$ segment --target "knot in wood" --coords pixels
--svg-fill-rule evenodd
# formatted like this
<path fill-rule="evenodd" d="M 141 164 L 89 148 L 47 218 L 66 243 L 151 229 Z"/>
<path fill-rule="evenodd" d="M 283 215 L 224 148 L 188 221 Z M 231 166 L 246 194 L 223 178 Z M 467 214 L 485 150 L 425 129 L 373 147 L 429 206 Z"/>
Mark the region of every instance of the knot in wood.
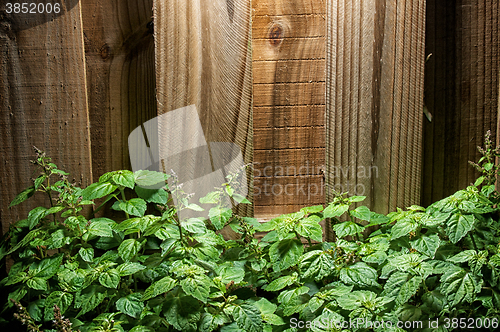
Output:
<path fill-rule="evenodd" d="M 283 40 L 284 34 L 283 28 L 280 24 L 274 23 L 269 30 L 268 36 L 269 40 L 269 43 L 274 46 L 279 46 Z"/>
<path fill-rule="evenodd" d="M 108 44 L 104 44 L 101 48 L 100 51 L 100 55 L 103 60 L 105 60 L 109 58 L 110 54 L 110 48 Z"/>

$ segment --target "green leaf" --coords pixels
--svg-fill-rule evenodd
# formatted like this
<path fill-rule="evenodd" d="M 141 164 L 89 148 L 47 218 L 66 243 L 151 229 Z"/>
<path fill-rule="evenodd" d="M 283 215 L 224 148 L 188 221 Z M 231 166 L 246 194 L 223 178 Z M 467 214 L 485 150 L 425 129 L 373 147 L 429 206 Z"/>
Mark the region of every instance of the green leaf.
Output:
<path fill-rule="evenodd" d="M 202 218 L 191 218 L 189 219 L 181 222 L 181 227 L 185 230 L 191 233 L 199 234 L 203 234 L 207 231 L 205 223 Z"/>
<path fill-rule="evenodd" d="M 233 193 L 231 197 L 233 198 L 236 203 L 241 204 L 251 204 L 251 202 L 244 196 L 237 193 Z"/>
<path fill-rule="evenodd" d="M 191 296 L 175 296 L 171 293 L 167 293 L 163 308 L 163 313 L 168 323 L 170 324 L 179 331 L 196 331 L 198 323 L 201 317 L 201 310 L 199 301 Z"/>
<path fill-rule="evenodd" d="M 263 332 L 263 323 L 262 318 L 258 309 L 254 306 L 250 304 L 245 303 L 235 307 L 233 311 L 233 316 L 237 323 L 239 327 L 245 331 L 250 332 Z"/>
<path fill-rule="evenodd" d="M 354 222 L 348 221 L 339 224 L 333 225 L 332 228 L 336 234 L 337 237 L 342 238 L 346 236 L 350 236 L 364 231 L 364 227 L 360 226 Z"/>
<path fill-rule="evenodd" d="M 300 259 L 299 268 L 303 273 L 302 277 L 305 279 L 309 278 L 314 277 L 315 280 L 319 281 L 333 273 L 335 269 L 335 263 L 332 258 L 329 254 L 321 250 L 316 250 L 305 253 Z"/>
<path fill-rule="evenodd" d="M 277 291 L 282 289 L 293 284 L 294 284 L 294 282 L 298 281 L 298 277 L 296 273 L 292 275 L 284 276 L 274 280 L 270 283 L 269 283 L 265 289 L 265 290 L 270 292 L 273 291 Z"/>
<path fill-rule="evenodd" d="M 167 204 L 168 200 L 168 192 L 163 189 L 146 189 L 139 186 L 135 186 L 135 191 L 139 197 L 150 203 L 155 203 L 163 205 Z"/>
<path fill-rule="evenodd" d="M 155 329 L 151 327 L 141 326 L 143 325 L 139 325 L 134 327 L 128 332 L 155 332 Z"/>
<path fill-rule="evenodd" d="M 349 284 L 355 285 L 374 286 L 379 286 L 377 281 L 378 277 L 377 271 L 363 262 L 358 262 L 353 265 L 345 267 L 340 270 L 340 278 L 344 283 Z"/>
<path fill-rule="evenodd" d="M 186 208 L 189 209 L 196 211 L 204 211 L 204 209 L 198 205 L 193 203 L 189 204 L 188 205 L 187 203 Z"/>
<path fill-rule="evenodd" d="M 364 206 L 359 206 L 354 210 L 350 211 L 350 213 L 352 216 L 361 220 L 367 221 L 370 222 L 371 212 L 368 207 Z"/>
<path fill-rule="evenodd" d="M 423 280 L 421 276 L 412 276 L 408 273 L 398 271 L 393 273 L 387 281 L 384 287 L 384 291 L 382 294 L 385 296 L 396 298 L 396 304 L 401 305 L 405 303 L 419 290 Z"/>
<path fill-rule="evenodd" d="M 209 277 L 205 275 L 195 275 L 182 279 L 180 282 L 181 287 L 187 295 L 190 295 L 199 300 L 206 303 L 210 292 L 210 287 L 213 283 Z"/>
<path fill-rule="evenodd" d="M 48 290 L 48 286 L 47 279 L 39 277 L 32 277 L 26 281 L 26 285 L 30 288 L 37 290 L 41 290 L 46 291 Z"/>
<path fill-rule="evenodd" d="M 101 198 L 110 194 L 114 192 L 117 188 L 118 187 L 110 183 L 94 183 L 85 188 L 82 193 L 82 199 L 85 200 L 89 200 Z"/>
<path fill-rule="evenodd" d="M 118 248 L 118 252 L 121 258 L 126 262 L 130 261 L 133 257 L 137 255 L 137 254 L 141 248 L 141 243 L 135 239 L 127 239 L 122 242 Z"/>
<path fill-rule="evenodd" d="M 318 242 L 322 242 L 323 231 L 317 220 L 307 218 L 299 221 L 299 222 L 295 227 L 296 231 L 302 236 L 306 238 L 309 238 L 313 240 Z"/>
<path fill-rule="evenodd" d="M 92 248 L 85 248 L 81 247 L 79 251 L 79 254 L 82 259 L 83 260 L 87 262 L 92 262 L 94 257 L 94 249 Z"/>
<path fill-rule="evenodd" d="M 41 278 L 48 279 L 55 275 L 59 268 L 62 262 L 63 258 L 63 254 L 58 254 L 32 263 L 29 269 L 31 275 Z"/>
<path fill-rule="evenodd" d="M 465 250 L 453 256 L 448 258 L 447 260 L 452 262 L 455 263 L 460 263 L 467 262 L 473 258 L 476 253 L 475 250 Z"/>
<path fill-rule="evenodd" d="M 348 310 L 354 310 L 359 308 L 364 307 L 374 302 L 378 295 L 370 291 L 354 291 L 344 295 L 339 298 L 337 302 L 343 309 Z"/>
<path fill-rule="evenodd" d="M 300 211 L 307 215 L 308 214 L 314 213 L 318 213 L 322 211 L 323 209 L 323 205 L 317 205 L 315 206 L 310 206 L 301 208 Z"/>
<path fill-rule="evenodd" d="M 81 308 L 80 312 L 77 314 L 76 318 L 94 309 L 106 298 L 107 294 L 105 287 L 95 285 L 91 285 L 83 290 L 79 295 L 78 292 L 75 301 L 75 308 Z"/>
<path fill-rule="evenodd" d="M 277 307 L 277 305 L 271 302 L 265 298 L 260 298 L 259 300 L 253 303 L 254 306 L 259 309 L 259 310 L 263 315 L 268 314 L 272 314 L 276 311 Z"/>
<path fill-rule="evenodd" d="M 391 239 L 393 240 L 401 237 L 406 236 L 410 233 L 416 231 L 419 225 L 418 223 L 411 219 L 407 218 L 403 218 L 403 219 L 398 220 L 395 225 L 391 228 Z"/>
<path fill-rule="evenodd" d="M 140 217 L 144 216 L 144 214 L 147 208 L 147 204 L 146 203 L 143 199 L 139 198 L 134 198 L 124 202 L 123 201 L 119 203 L 119 208 L 130 215 Z"/>
<path fill-rule="evenodd" d="M 214 207 L 209 210 L 209 218 L 214 227 L 218 230 L 222 229 L 226 224 L 227 223 L 228 223 L 232 216 L 232 210 L 228 208 L 224 208 L 220 206 L 216 206 L 218 207 Z"/>
<path fill-rule="evenodd" d="M 349 210 L 349 205 L 345 204 L 341 204 L 333 203 L 329 205 L 328 205 L 323 212 L 323 217 L 326 218 L 331 218 L 340 216 Z"/>
<path fill-rule="evenodd" d="M 229 262 L 226 262 L 220 269 L 219 274 L 221 278 L 221 282 L 225 284 L 226 284 L 232 281 L 237 284 L 241 282 L 242 282 L 243 279 L 245 275 L 245 271 L 243 267 L 242 266 L 238 266 L 233 263 Z"/>
<path fill-rule="evenodd" d="M 305 294 L 309 292 L 310 288 L 306 286 L 302 286 L 291 290 L 283 291 L 279 294 L 278 298 L 278 302 L 286 305 L 288 303 L 294 300 L 299 298 L 300 296 Z"/>
<path fill-rule="evenodd" d="M 446 233 L 448 236 L 450 241 L 455 244 L 466 235 L 474 227 L 475 219 L 474 215 L 462 215 L 457 213 L 450 218 L 447 223 Z"/>
<path fill-rule="evenodd" d="M 161 294 L 166 293 L 171 290 L 175 286 L 177 282 L 173 279 L 170 277 L 166 276 L 150 285 L 145 291 L 142 300 L 143 301 L 153 298 Z"/>
<path fill-rule="evenodd" d="M 119 299 L 116 303 L 116 308 L 121 312 L 134 318 L 138 318 L 144 308 L 144 304 L 141 299 L 142 295 L 138 293 L 133 293 Z"/>
<path fill-rule="evenodd" d="M 134 189 L 134 175 L 131 171 L 125 170 L 120 170 L 122 171 L 118 171 L 112 176 L 112 180 L 118 185 L 122 185 L 120 186 L 131 188 L 129 189 Z"/>
<path fill-rule="evenodd" d="M 99 275 L 99 281 L 102 286 L 113 289 L 119 288 L 118 287 L 120 280 L 120 276 L 119 272 L 115 269 L 109 269 Z"/>
<path fill-rule="evenodd" d="M 113 237 L 112 227 L 116 224 L 115 223 L 114 221 L 108 218 L 95 218 L 90 220 L 89 223 L 88 227 L 88 231 L 91 236 L 104 237 Z"/>
<path fill-rule="evenodd" d="M 45 320 L 54 320 L 54 307 L 56 304 L 59 308 L 62 316 L 71 305 L 73 301 L 73 294 L 67 292 L 59 291 L 54 291 L 50 293 L 45 302 L 45 307 L 44 316 Z"/>
<path fill-rule="evenodd" d="M 155 187 L 165 187 L 165 182 L 169 176 L 163 173 L 154 171 L 144 170 L 139 170 L 134 173 L 135 183 L 139 186 L 146 188 L 154 186 Z"/>
<path fill-rule="evenodd" d="M 274 271 L 276 272 L 284 270 L 298 263 L 299 259 L 302 254 L 304 249 L 302 244 L 300 240 L 296 239 L 286 239 L 275 243 L 271 246 L 269 250 L 269 254 Z"/>
<path fill-rule="evenodd" d="M 27 188 L 17 195 L 14 199 L 9 205 L 9 208 L 13 206 L 17 205 L 23 202 L 32 196 L 36 190 L 34 186 L 32 186 Z"/>
<path fill-rule="evenodd" d="M 216 191 L 212 191 L 214 192 L 210 192 L 205 196 L 199 199 L 199 202 L 202 204 L 216 204 L 219 202 L 220 198 L 220 192 Z"/>
<path fill-rule="evenodd" d="M 40 220 L 46 216 L 47 214 L 47 208 L 43 207 L 37 207 L 35 208 L 29 212 L 28 216 L 29 228 L 30 230 L 38 224 Z"/>
<path fill-rule="evenodd" d="M 146 267 L 139 263 L 135 262 L 127 262 L 120 265 L 116 268 L 120 276 L 127 276 L 143 270 L 147 268 Z"/>
<path fill-rule="evenodd" d="M 410 241 L 412 248 L 420 252 L 421 253 L 426 255 L 433 259 L 435 256 L 435 254 L 441 243 L 438 234 L 432 234 L 430 235 L 422 235 L 416 239 L 412 241 Z"/>

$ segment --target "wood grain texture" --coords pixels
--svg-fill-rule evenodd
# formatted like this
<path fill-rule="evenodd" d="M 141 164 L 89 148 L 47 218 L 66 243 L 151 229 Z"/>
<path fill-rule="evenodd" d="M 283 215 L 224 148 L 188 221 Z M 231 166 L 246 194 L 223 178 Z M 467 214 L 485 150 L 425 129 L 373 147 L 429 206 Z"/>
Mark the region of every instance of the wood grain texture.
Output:
<path fill-rule="evenodd" d="M 32 20 L 11 14 L 6 14 L 2 3 L 0 18 L 0 125 L 2 132 L 0 140 L 0 154 L 2 161 L 0 184 L 0 217 L 3 233 L 7 230 L 10 224 L 26 217 L 29 211 L 36 206 L 45 203 L 43 195 L 35 197 L 27 202 L 9 209 L 8 205 L 19 192 L 32 185 L 31 178 L 35 169 L 29 161 L 36 158 L 32 145 L 44 151 L 58 167 L 70 173 L 69 179 L 81 186 L 89 185 L 92 175 L 85 73 L 84 51 L 80 5 L 75 1 L 63 1 L 61 13 L 57 16 L 40 14 Z"/>
<path fill-rule="evenodd" d="M 384 213 L 394 210 L 398 206 L 403 207 L 420 201 L 420 172 L 423 83 L 425 0 L 411 0 L 392 2 L 384 0 L 361 1 L 328 1 L 327 83 L 326 142 L 326 181 L 329 188 L 349 188 L 350 194 L 362 194 L 368 197 L 364 203 L 377 212 Z"/>
<path fill-rule="evenodd" d="M 231 142 L 237 144 L 242 151 L 244 163 L 251 163 L 253 158 L 252 92 L 251 23 L 251 4 L 245 0 L 235 0 L 229 12 L 226 0 L 207 1 L 195 0 L 175 0 L 173 1 L 155 1 L 154 7 L 158 113 L 163 114 L 182 107 L 194 104 L 197 108 L 206 141 L 211 142 Z M 240 212 L 248 215 L 252 214 L 252 207 L 240 206 Z M 252 186 L 252 174 L 249 168 L 247 175 L 250 191 Z"/>
<path fill-rule="evenodd" d="M 324 167 L 325 136 L 324 132 L 325 86 L 326 7 L 324 1 L 301 0 L 285 1 L 275 1 L 257 0 L 252 2 L 253 10 L 253 30 L 254 102 L 254 134 L 255 216 L 259 218 L 291 212 L 292 206 L 297 212 L 302 206 L 324 203 L 323 176 L 320 172 Z M 293 195 L 282 192 L 271 192 L 264 194 L 268 185 L 271 188 L 294 188 Z M 296 170 L 297 174 L 281 177 L 278 170 L 287 169 Z M 313 163 L 317 166 L 313 172 L 304 171 L 307 166 Z M 271 171 L 272 176 L 266 178 L 258 176 Z M 318 186 L 318 193 L 311 195 L 314 186 Z"/>
<path fill-rule="evenodd" d="M 128 143 L 128 137 L 132 130 L 143 123 L 157 116 L 155 93 L 154 43 L 152 33 L 147 25 L 152 21 L 152 0 L 113 1 L 89 0 L 82 3 L 82 17 L 84 25 L 85 45 L 85 52 L 87 67 L 88 94 L 93 156 L 94 181 L 98 180 L 99 176 L 108 171 L 131 168 Z"/>
<path fill-rule="evenodd" d="M 485 133 L 491 129 L 493 137 L 498 137 L 498 99 L 500 48 L 499 38 L 500 28 L 500 5 L 497 1 L 485 0 L 465 0 L 453 2 L 444 2 L 432 0 L 428 1 L 427 20 L 426 54 L 433 54 L 426 63 L 425 94 L 425 103 L 433 117 L 432 122 L 424 121 L 424 142 L 422 198 L 422 204 L 426 206 L 463 188 L 474 182 L 478 174 L 467 162 L 476 161 L 481 157 L 476 147 L 483 145 Z"/>

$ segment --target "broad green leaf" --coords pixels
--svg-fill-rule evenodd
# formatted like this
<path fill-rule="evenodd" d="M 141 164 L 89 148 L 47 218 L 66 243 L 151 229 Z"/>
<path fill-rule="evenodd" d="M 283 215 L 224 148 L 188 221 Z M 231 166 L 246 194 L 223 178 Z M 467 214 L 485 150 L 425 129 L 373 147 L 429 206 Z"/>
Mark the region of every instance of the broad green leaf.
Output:
<path fill-rule="evenodd" d="M 172 325 L 177 331 L 197 331 L 198 323 L 201 317 L 201 309 L 199 301 L 191 296 L 174 296 L 171 291 L 166 297 L 163 308 L 163 313 L 168 323 Z"/>
<path fill-rule="evenodd" d="M 378 277 L 377 271 L 365 263 L 361 262 L 358 262 L 353 265 L 345 267 L 340 270 L 340 278 L 344 283 L 349 284 L 355 285 L 374 286 L 379 286 L 377 281 Z"/>
<path fill-rule="evenodd" d="M 30 288 L 37 290 L 41 290 L 46 291 L 48 290 L 48 285 L 47 280 L 46 278 L 36 277 L 32 277 L 26 281 L 26 285 Z"/>
<path fill-rule="evenodd" d="M 405 236 L 409 235 L 409 233 L 414 232 L 416 231 L 419 225 L 418 223 L 413 220 L 408 218 L 404 218 L 397 221 L 395 225 L 391 228 L 391 236 L 392 240 Z"/>
<path fill-rule="evenodd" d="M 263 314 L 273 314 L 276 310 L 277 309 L 277 305 L 271 302 L 265 298 L 261 298 L 253 304 L 253 305 L 258 308 L 262 315 Z"/>
<path fill-rule="evenodd" d="M 241 266 L 237 266 L 234 264 L 229 263 L 231 262 L 226 262 L 220 269 L 219 274 L 223 283 L 226 284 L 232 281 L 237 284 L 241 282 L 243 279 L 245 275 L 245 271 L 243 267 Z"/>
<path fill-rule="evenodd" d="M 447 260 L 454 263 L 460 263 L 467 262 L 472 259 L 475 254 L 476 254 L 475 250 L 465 250 L 453 256 L 448 258 Z"/>
<path fill-rule="evenodd" d="M 135 191 L 139 197 L 150 203 L 155 203 L 159 204 L 164 205 L 168 202 L 168 192 L 161 188 L 159 189 L 146 189 L 139 186 L 135 186 Z"/>
<path fill-rule="evenodd" d="M 134 326 L 129 332 L 155 332 L 155 330 L 154 328 L 140 325 L 136 325 L 138 326 Z"/>
<path fill-rule="evenodd" d="M 202 218 L 191 218 L 189 219 L 181 222 L 181 227 L 185 230 L 191 233 L 202 234 L 206 232 L 207 231 L 205 223 Z"/>
<path fill-rule="evenodd" d="M 47 208 L 43 207 L 40 206 L 35 208 L 29 212 L 28 216 L 29 228 L 30 230 L 38 224 L 40 220 L 46 216 Z"/>
<path fill-rule="evenodd" d="M 59 291 L 54 291 L 50 293 L 45 302 L 45 310 L 44 314 L 45 320 L 50 320 L 54 319 L 54 307 L 56 304 L 59 308 L 62 316 L 71 305 L 73 301 L 73 294 L 67 292 Z"/>
<path fill-rule="evenodd" d="M 88 231 L 91 236 L 104 237 L 113 237 L 112 227 L 116 224 L 115 223 L 114 221 L 108 218 L 94 218 L 94 219 L 89 220 Z"/>
<path fill-rule="evenodd" d="M 116 303 L 116 308 L 121 312 L 134 318 L 138 318 L 144 308 L 144 304 L 141 299 L 142 295 L 138 293 L 133 293 L 119 299 Z"/>
<path fill-rule="evenodd" d="M 55 275 L 59 268 L 62 262 L 63 258 L 63 254 L 58 254 L 32 263 L 29 269 L 31 275 L 41 278 L 48 279 Z"/>
<path fill-rule="evenodd" d="M 325 218 L 329 218 L 338 217 L 345 213 L 349 209 L 349 205 L 345 204 L 329 204 L 331 205 L 327 206 L 323 212 L 323 217 Z"/>
<path fill-rule="evenodd" d="M 79 254 L 83 261 L 90 262 L 92 262 L 94 257 L 94 249 L 92 248 L 83 248 L 83 247 L 79 249 Z"/>
<path fill-rule="evenodd" d="M 141 248 L 141 243 L 135 239 L 127 239 L 122 242 L 118 248 L 118 252 L 121 258 L 126 262 L 130 261 L 139 251 Z"/>
<path fill-rule="evenodd" d="M 14 199 L 9 205 L 9 208 L 23 202 L 32 196 L 36 190 L 34 186 L 32 186 L 27 188 L 17 195 Z"/>
<path fill-rule="evenodd" d="M 296 231 L 302 236 L 306 238 L 309 238 L 313 240 L 318 242 L 322 242 L 323 231 L 321 226 L 319 225 L 318 221 L 307 218 L 299 221 L 299 222 L 295 227 Z"/>
<path fill-rule="evenodd" d="M 237 323 L 240 328 L 248 332 L 263 332 L 263 323 L 261 315 L 259 309 L 250 304 L 244 303 L 243 304 L 236 306 L 233 312 L 233 316 Z"/>
<path fill-rule="evenodd" d="M 368 207 L 364 206 L 359 206 L 354 210 L 350 211 L 350 214 L 354 217 L 359 219 L 362 220 L 370 222 L 371 214 L 371 212 Z"/>
<path fill-rule="evenodd" d="M 310 288 L 306 286 L 302 286 L 291 290 L 283 291 L 278 295 L 278 302 L 286 305 L 286 304 L 295 299 L 299 298 L 301 295 L 306 294 L 309 292 Z"/>
<path fill-rule="evenodd" d="M 370 291 L 354 291 L 344 295 L 339 298 L 337 302 L 343 309 L 348 310 L 354 310 L 360 308 L 358 307 L 363 307 L 370 306 L 370 304 L 374 303 L 378 295 Z"/>
<path fill-rule="evenodd" d="M 204 211 L 204 209 L 198 205 L 193 203 L 189 204 L 188 205 L 187 203 L 186 208 L 194 211 Z"/>
<path fill-rule="evenodd" d="M 454 307 L 465 300 L 470 303 L 475 300 L 476 296 L 481 290 L 482 282 L 481 278 L 460 268 L 456 267 L 457 268 L 451 268 L 440 277 L 441 284 L 440 288 L 443 294 L 447 296 L 449 303 L 450 301 Z"/>
<path fill-rule="evenodd" d="M 202 204 L 216 204 L 219 202 L 221 193 L 217 191 L 212 191 L 214 192 L 210 192 L 205 196 L 199 199 L 199 202 Z"/>
<path fill-rule="evenodd" d="M 105 299 L 107 295 L 106 291 L 104 287 L 95 285 L 91 285 L 83 290 L 83 291 L 76 296 L 75 301 L 75 308 L 81 308 L 80 312 L 77 314 L 76 318 L 94 309 Z"/>
<path fill-rule="evenodd" d="M 101 198 L 110 194 L 114 192 L 117 188 L 118 187 L 110 183 L 104 182 L 106 183 L 95 183 L 90 185 L 82 191 L 82 199 L 85 200 L 89 200 Z"/>
<path fill-rule="evenodd" d="M 475 219 L 474 215 L 462 215 L 457 213 L 450 218 L 447 223 L 446 233 L 452 243 L 456 243 L 466 235 L 474 227 Z"/>
<path fill-rule="evenodd" d="M 161 187 L 165 186 L 165 182 L 169 176 L 163 173 L 154 171 L 144 170 L 139 170 L 134 173 L 135 183 L 139 186 L 146 188 L 151 187 L 156 187 L 154 188 Z"/>
<path fill-rule="evenodd" d="M 110 269 L 100 274 L 98 279 L 99 279 L 100 284 L 108 288 L 115 289 L 118 287 L 120 280 L 120 276 L 119 272 L 115 269 Z"/>
<path fill-rule="evenodd" d="M 352 293 L 353 285 L 348 286 L 344 284 L 341 282 L 337 281 L 327 285 L 321 289 L 321 291 L 315 294 L 315 296 L 326 301 L 334 301 L 338 298 L 346 294 Z"/>
<path fill-rule="evenodd" d="M 134 198 L 124 202 L 123 201 L 119 203 L 119 208 L 130 215 L 140 217 L 144 216 L 144 214 L 147 208 L 147 204 L 146 203 L 143 199 L 139 198 Z"/>
<path fill-rule="evenodd" d="M 360 202 L 366 199 L 366 196 L 352 196 L 348 198 L 349 202 L 351 203 Z"/>
<path fill-rule="evenodd" d="M 322 211 L 324 207 L 322 206 L 324 205 L 317 205 L 315 206 L 310 206 L 301 208 L 300 211 L 304 212 L 306 215 L 309 214 L 314 213 L 318 213 Z"/>
<path fill-rule="evenodd" d="M 267 291 L 277 291 L 282 289 L 293 284 L 294 282 L 298 280 L 298 277 L 296 273 L 292 275 L 284 276 L 276 279 L 269 283 L 265 289 Z"/>
<path fill-rule="evenodd" d="M 327 253 L 321 250 L 316 250 L 305 253 L 300 259 L 299 269 L 303 272 L 302 278 L 307 279 L 313 277 L 318 281 L 334 273 L 335 267 L 335 263 L 331 256 Z"/>
<path fill-rule="evenodd" d="M 363 232 L 364 228 L 354 222 L 348 221 L 337 224 L 332 226 L 332 227 L 337 236 L 337 237 L 341 238 Z"/>
<path fill-rule="evenodd" d="M 146 267 L 139 263 L 135 262 L 127 262 L 120 265 L 116 268 L 120 276 L 126 276 L 131 275 L 142 270 L 146 269 Z"/>
<path fill-rule="evenodd" d="M 231 197 L 233 198 L 236 203 L 241 204 L 251 204 L 251 202 L 244 196 L 237 193 L 233 193 Z"/>
<path fill-rule="evenodd" d="M 214 207 L 209 210 L 209 218 L 214 227 L 218 230 L 222 229 L 226 224 L 227 223 L 228 223 L 232 216 L 232 210 L 228 208 L 224 208 L 219 206 L 215 207 Z"/>
<path fill-rule="evenodd" d="M 384 291 L 382 294 L 385 296 L 392 297 L 396 299 L 396 304 L 401 305 L 405 303 L 419 290 L 422 283 L 422 277 L 418 276 L 413 276 L 408 273 L 397 271 L 391 275 L 384 286 Z"/>
<path fill-rule="evenodd" d="M 113 181 L 118 185 L 122 185 L 120 186 L 131 188 L 129 189 L 134 189 L 134 175 L 131 171 L 125 170 L 120 170 L 122 171 L 117 171 L 112 177 L 112 181 Z"/>
<path fill-rule="evenodd" d="M 166 276 L 150 285 L 145 291 L 141 301 L 145 301 L 152 298 L 153 298 L 161 294 L 166 293 L 172 289 L 173 288 L 174 288 L 177 283 L 175 280 L 170 277 Z"/>
<path fill-rule="evenodd" d="M 412 248 L 420 252 L 421 253 L 426 255 L 433 259 L 435 256 L 435 254 L 441 243 L 438 234 L 432 234 L 430 235 L 421 235 L 416 240 L 410 241 Z"/>
<path fill-rule="evenodd" d="M 271 246 L 269 250 L 269 254 L 274 271 L 278 272 L 286 269 L 298 263 L 299 259 L 302 254 L 304 249 L 303 244 L 297 239 L 286 239 L 275 243 Z"/>
<path fill-rule="evenodd" d="M 195 275 L 184 278 L 179 282 L 182 288 L 187 295 L 190 295 L 203 302 L 206 303 L 209 295 L 210 287 L 212 284 L 212 282 L 208 276 L 204 275 Z"/>

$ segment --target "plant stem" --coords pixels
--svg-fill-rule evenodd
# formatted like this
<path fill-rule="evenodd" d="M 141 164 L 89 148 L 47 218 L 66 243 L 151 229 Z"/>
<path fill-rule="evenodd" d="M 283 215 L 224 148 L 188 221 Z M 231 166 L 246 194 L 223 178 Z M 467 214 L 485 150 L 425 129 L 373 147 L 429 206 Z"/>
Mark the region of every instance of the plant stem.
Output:
<path fill-rule="evenodd" d="M 125 194 L 124 189 L 123 187 L 120 187 L 120 190 L 122 198 L 124 202 L 127 202 Z M 130 217 L 128 213 L 124 211 L 126 215 L 126 218 L 129 219 Z"/>
<path fill-rule="evenodd" d="M 479 251 L 476 243 L 472 233 L 469 233 L 469 235 L 472 241 L 474 248 L 476 252 L 476 254 L 479 254 Z"/>

